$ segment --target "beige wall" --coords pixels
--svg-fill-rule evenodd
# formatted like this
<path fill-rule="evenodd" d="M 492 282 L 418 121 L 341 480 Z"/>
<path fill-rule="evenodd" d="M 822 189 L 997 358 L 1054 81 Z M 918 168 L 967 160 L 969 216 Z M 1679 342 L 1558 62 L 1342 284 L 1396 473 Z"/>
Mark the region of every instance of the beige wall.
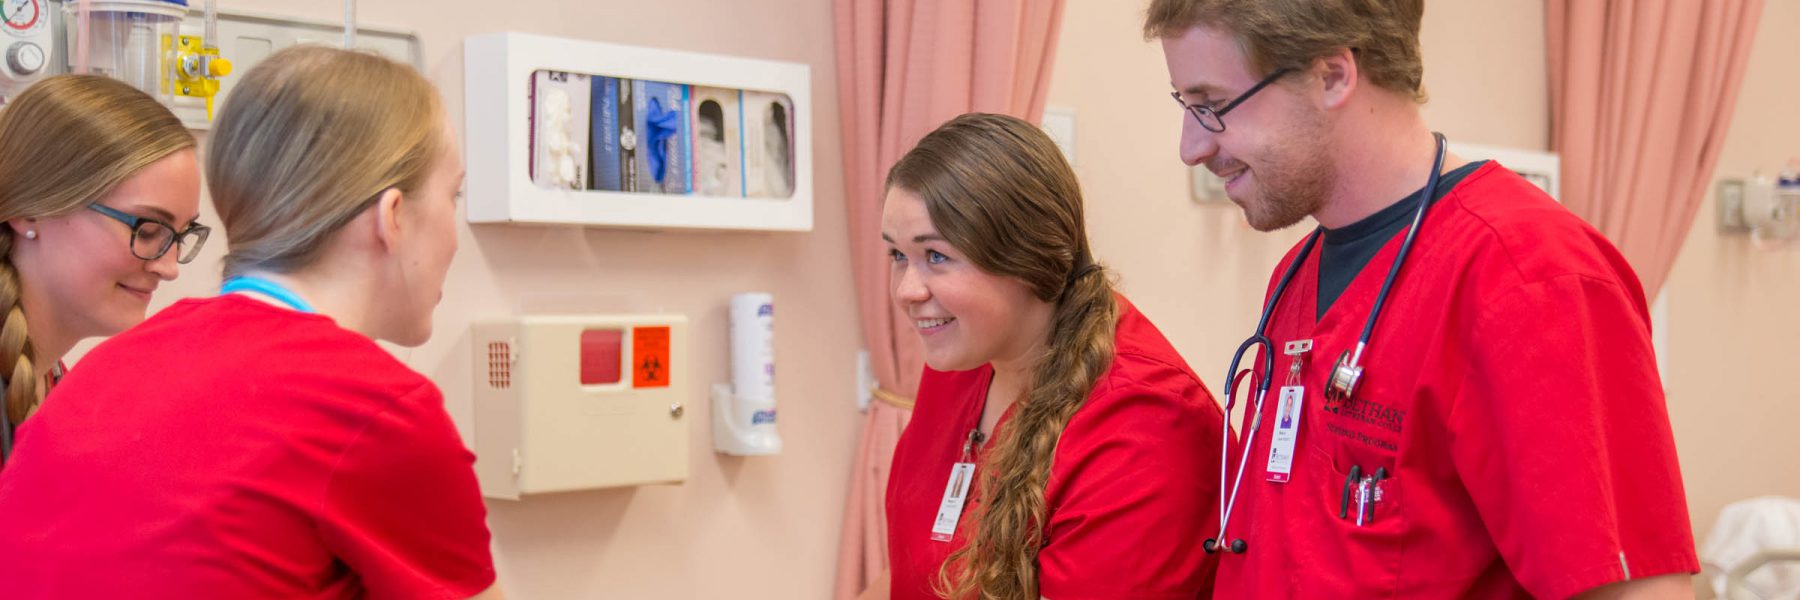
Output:
<path fill-rule="evenodd" d="M 1795 379 L 1800 347 L 1800 244 L 1772 250 L 1759 249 L 1743 234 L 1717 234 L 1713 200 L 1709 197 L 1696 219 L 1668 282 L 1669 336 L 1666 388 L 1696 527 L 1708 529 L 1725 503 L 1771 493 L 1800 498 L 1800 434 L 1800 386 Z M 1744 83 L 1716 173 L 1720 177 L 1747 177 L 1757 170 L 1770 175 L 1792 157 L 1800 157 L 1800 81 L 1794 77 L 1794 57 L 1800 57 L 1800 38 L 1791 34 L 1800 24 L 1800 1 L 1768 0 L 1756 35 Z"/>
<path fill-rule="evenodd" d="M 780 307 L 776 334 L 786 453 L 773 458 L 731 459 L 712 454 L 704 421 L 693 421 L 692 479 L 684 485 L 569 494 L 490 505 L 503 583 L 513 598 L 824 598 L 830 585 L 848 464 L 859 422 L 851 402 L 853 352 L 860 346 L 849 284 L 829 0 L 696 0 L 565 2 L 448 0 L 433 2 L 361 2 L 364 23 L 414 29 L 423 39 L 427 68 L 456 115 L 462 112 L 461 38 L 474 33 L 510 30 L 793 61 L 813 66 L 817 204 L 814 232 L 806 234 L 707 234 L 465 226 L 432 343 L 400 354 L 443 386 L 450 411 L 467 433 L 470 411 L 469 319 L 549 304 L 686 313 L 693 322 L 692 390 L 726 378 L 724 306 L 729 293 L 757 289 L 772 291 Z M 1175 156 L 1180 114 L 1170 103 L 1160 49 L 1138 37 L 1138 1 L 1070 0 L 1049 103 L 1078 110 L 1078 169 L 1088 193 L 1092 234 L 1100 256 L 1121 272 L 1125 291 L 1152 317 L 1215 390 L 1230 351 L 1253 325 L 1267 271 L 1302 231 L 1255 234 L 1230 205 L 1196 205 L 1188 201 L 1186 172 Z M 1792 457 L 1800 447 L 1791 425 L 1800 421 L 1800 398 L 1787 377 L 1800 331 L 1800 250 L 1755 253 L 1742 239 L 1714 237 L 1705 213 L 1671 280 L 1670 402 L 1697 520 L 1707 524 L 1724 501 L 1760 493 L 1800 494 L 1800 481 L 1782 461 L 1732 461 L 1738 457 Z M 1435 0 L 1427 13 L 1424 31 L 1430 123 L 1455 140 L 1537 149 L 1548 146 L 1541 3 Z M 1776 38 L 1776 22 L 1791 30 L 1800 16 L 1793 2 L 1771 2 L 1721 172 L 1738 175 L 1799 153 L 1800 127 L 1790 113 L 1800 85 L 1775 74 L 1784 57 L 1800 55 L 1800 40 Z M 164 287 L 157 304 L 216 290 L 218 243 L 179 282 Z M 228 7 L 326 19 L 340 18 L 335 4 L 284 0 L 227 0 Z"/>

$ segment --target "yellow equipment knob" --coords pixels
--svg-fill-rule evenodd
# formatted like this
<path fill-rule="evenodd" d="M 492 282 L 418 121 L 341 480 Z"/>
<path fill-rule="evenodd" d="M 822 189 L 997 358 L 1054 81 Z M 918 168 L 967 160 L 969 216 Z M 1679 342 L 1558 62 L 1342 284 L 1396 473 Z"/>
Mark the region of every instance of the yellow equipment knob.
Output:
<path fill-rule="evenodd" d="M 231 62 L 227 59 L 220 57 L 210 60 L 208 66 L 208 74 L 214 78 L 228 76 L 232 71 L 233 67 Z"/>

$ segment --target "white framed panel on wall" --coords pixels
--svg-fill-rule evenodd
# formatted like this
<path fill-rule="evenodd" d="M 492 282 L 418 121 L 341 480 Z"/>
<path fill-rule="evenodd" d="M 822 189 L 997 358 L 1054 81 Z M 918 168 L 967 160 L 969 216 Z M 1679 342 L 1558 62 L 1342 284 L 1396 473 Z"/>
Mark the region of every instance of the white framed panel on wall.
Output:
<path fill-rule="evenodd" d="M 1523 177 L 1560 202 L 1560 155 L 1552 152 L 1500 147 L 1451 141 L 1448 144 L 1448 151 L 1469 161 L 1494 160 Z"/>
<path fill-rule="evenodd" d="M 812 229 L 813 179 L 810 67 L 803 64 L 631 46 L 511 32 L 475 35 L 465 40 L 465 125 L 467 165 L 468 218 L 471 223 L 559 224 L 656 229 L 807 231 Z M 599 79 L 683 85 L 680 139 L 689 139 L 719 118 L 688 107 L 687 99 L 695 98 L 694 107 L 724 89 L 736 94 L 737 127 L 717 132 L 716 138 L 737 144 L 735 164 L 708 171 L 712 177 L 689 175 L 684 193 L 592 189 L 605 173 L 590 162 L 607 140 L 577 136 L 556 138 L 550 155 L 534 145 L 553 141 L 535 132 L 540 85 L 566 86 L 571 93 L 557 93 L 556 102 L 577 106 L 569 131 L 600 126 L 601 114 L 582 109 L 601 106 L 598 96 L 584 96 L 579 86 L 546 74 L 595 79 L 594 90 L 600 90 Z M 596 154 L 573 160 L 574 169 L 547 177 L 533 171 L 538 163 L 588 151 Z M 663 167 L 684 159 L 691 174 L 703 171 L 691 161 L 718 154 L 684 147 L 681 152 L 659 160 Z M 766 111 L 780 123 L 768 133 L 756 122 Z M 763 144 L 785 145 L 785 152 L 757 153 Z M 635 138 L 628 134 L 623 146 L 633 148 Z M 765 178 L 755 175 L 760 171 L 779 174 Z"/>

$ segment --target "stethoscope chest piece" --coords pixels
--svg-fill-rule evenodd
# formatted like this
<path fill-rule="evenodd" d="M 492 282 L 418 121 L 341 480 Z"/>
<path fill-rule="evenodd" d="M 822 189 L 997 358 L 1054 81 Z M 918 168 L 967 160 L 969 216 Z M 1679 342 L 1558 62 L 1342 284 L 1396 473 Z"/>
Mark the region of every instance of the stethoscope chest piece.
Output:
<path fill-rule="evenodd" d="M 1343 407 L 1353 396 L 1363 376 L 1363 368 L 1351 362 L 1352 358 L 1350 352 L 1346 350 L 1340 356 L 1332 371 L 1324 391 L 1326 402 L 1326 408 L 1333 411 Z"/>

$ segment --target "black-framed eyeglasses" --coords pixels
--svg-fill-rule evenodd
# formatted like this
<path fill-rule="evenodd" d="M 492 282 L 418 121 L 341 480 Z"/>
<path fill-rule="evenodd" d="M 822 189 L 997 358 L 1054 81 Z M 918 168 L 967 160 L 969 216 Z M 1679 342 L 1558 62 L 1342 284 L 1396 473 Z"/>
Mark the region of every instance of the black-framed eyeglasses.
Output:
<path fill-rule="evenodd" d="M 209 227 L 195 223 L 179 232 L 170 224 L 154 219 L 135 216 L 101 204 L 90 204 L 88 208 L 127 225 L 132 230 L 131 251 L 135 257 L 146 261 L 159 259 L 172 247 L 179 245 L 180 250 L 176 257 L 179 264 L 187 264 L 196 257 L 211 232 Z"/>
<path fill-rule="evenodd" d="M 1214 133 L 1221 133 L 1226 130 L 1222 119 L 1224 115 L 1279 78 L 1297 70 L 1291 67 L 1279 69 L 1269 75 L 1219 109 L 1215 110 L 1205 105 L 1187 103 L 1182 98 L 1180 92 L 1170 92 L 1175 101 L 1190 113 L 1206 129 Z"/>

